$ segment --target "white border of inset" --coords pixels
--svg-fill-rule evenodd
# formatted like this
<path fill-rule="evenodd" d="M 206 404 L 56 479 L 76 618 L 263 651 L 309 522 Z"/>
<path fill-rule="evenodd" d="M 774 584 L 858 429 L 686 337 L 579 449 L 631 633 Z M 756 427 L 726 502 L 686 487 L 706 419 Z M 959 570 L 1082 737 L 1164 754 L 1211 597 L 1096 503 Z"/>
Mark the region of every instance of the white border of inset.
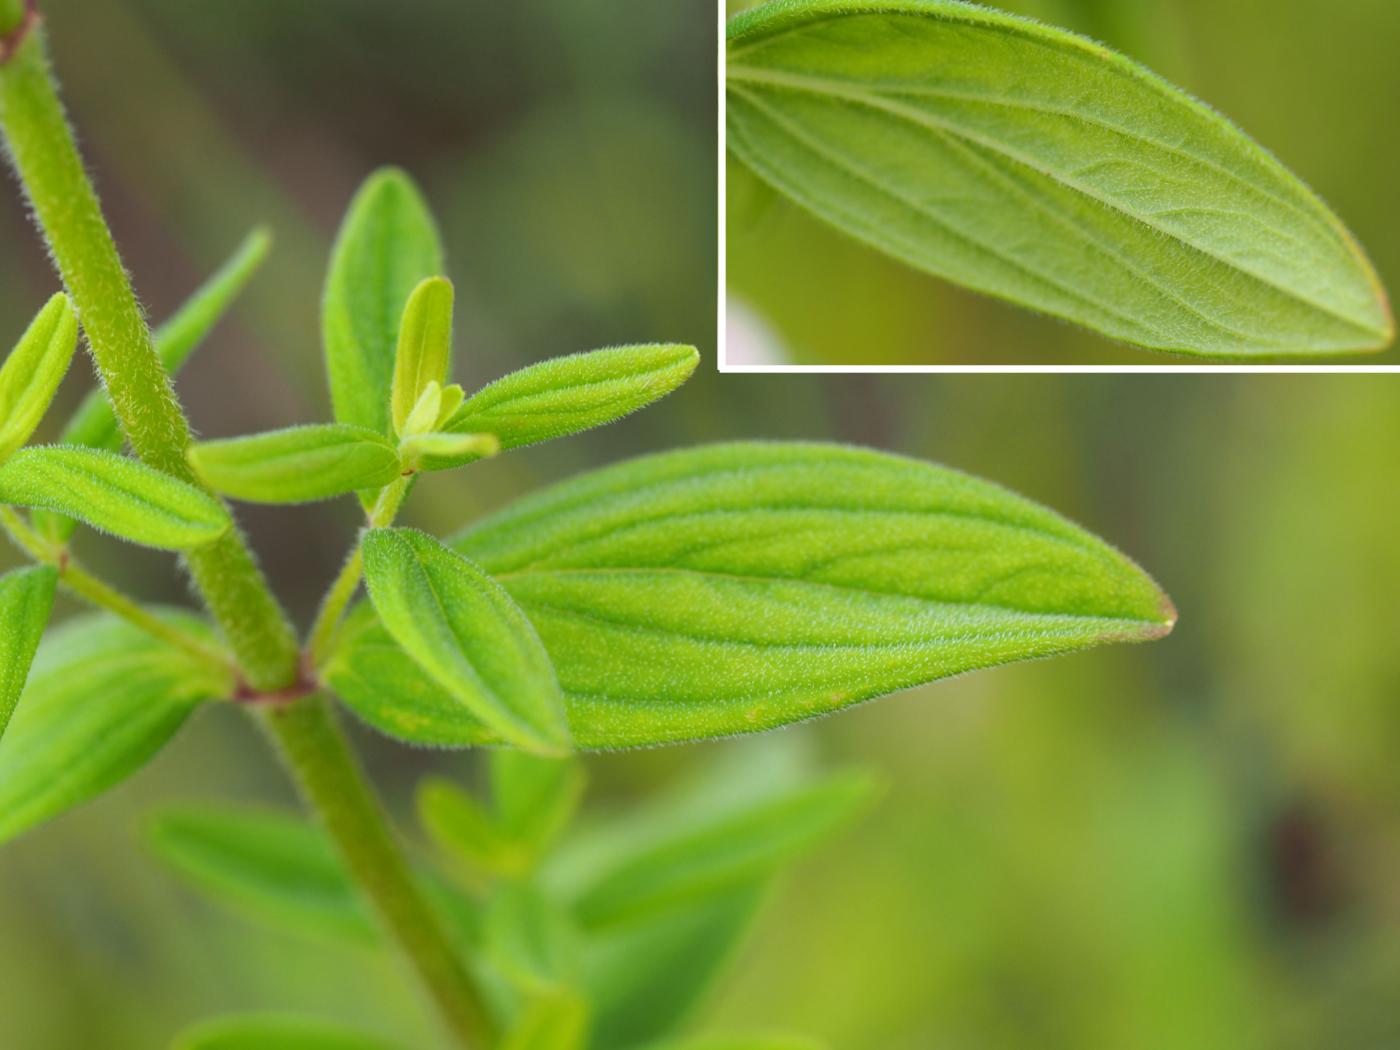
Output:
<path fill-rule="evenodd" d="M 716 345 L 717 369 L 721 374 L 828 374 L 849 373 L 872 374 L 1156 374 L 1180 375 L 1197 374 L 1321 374 L 1344 375 L 1400 374 L 1400 364 L 1242 364 L 1183 360 L 1181 364 L 1095 365 L 734 365 L 727 362 L 727 143 L 725 97 L 726 28 L 728 19 L 725 0 L 718 0 L 717 105 L 718 268 Z M 1142 350 L 1147 357 L 1169 357 L 1161 352 Z"/>

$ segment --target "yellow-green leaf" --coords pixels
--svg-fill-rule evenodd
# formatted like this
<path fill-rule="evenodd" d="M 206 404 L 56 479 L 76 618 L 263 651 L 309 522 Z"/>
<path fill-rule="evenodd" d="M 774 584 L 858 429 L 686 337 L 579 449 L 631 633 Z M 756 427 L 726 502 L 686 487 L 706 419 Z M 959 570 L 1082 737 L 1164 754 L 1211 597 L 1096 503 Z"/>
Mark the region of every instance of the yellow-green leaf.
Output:
<path fill-rule="evenodd" d="M 0 368 L 0 463 L 27 442 L 43 418 L 61 381 L 66 373 L 77 345 L 78 323 L 68 296 L 57 292 L 38 314 Z"/>

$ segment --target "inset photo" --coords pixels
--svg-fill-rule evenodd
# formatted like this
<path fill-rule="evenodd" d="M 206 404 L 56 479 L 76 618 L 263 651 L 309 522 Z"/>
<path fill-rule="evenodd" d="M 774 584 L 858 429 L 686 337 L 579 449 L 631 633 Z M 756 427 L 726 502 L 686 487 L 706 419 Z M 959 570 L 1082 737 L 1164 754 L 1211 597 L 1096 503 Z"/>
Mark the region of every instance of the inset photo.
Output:
<path fill-rule="evenodd" d="M 1297 366 L 1388 369 L 1400 363 L 1386 287 L 1400 267 L 1400 229 L 1390 197 L 1400 148 L 1391 134 L 1400 67 L 1386 57 L 1400 38 L 1400 6 L 1233 0 L 1004 0 L 997 8 L 947 0 L 729 0 L 723 42 L 725 216 L 721 369 L 730 370 L 812 366 L 974 368 Z"/>

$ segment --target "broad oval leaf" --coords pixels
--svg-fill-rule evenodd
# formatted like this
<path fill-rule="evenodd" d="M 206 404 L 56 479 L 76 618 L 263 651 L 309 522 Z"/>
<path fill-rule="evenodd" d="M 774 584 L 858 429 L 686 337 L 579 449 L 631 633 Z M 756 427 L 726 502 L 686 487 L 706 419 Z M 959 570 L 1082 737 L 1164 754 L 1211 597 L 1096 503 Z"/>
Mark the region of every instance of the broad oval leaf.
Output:
<path fill-rule="evenodd" d="M 352 201 L 333 248 L 323 300 L 322 328 L 327 370 L 336 421 L 368 428 L 385 435 L 391 434 L 390 399 L 399 326 L 410 293 L 422 281 L 443 271 L 442 251 L 434 221 L 416 186 L 404 172 L 387 168 L 370 176 Z"/>
<path fill-rule="evenodd" d="M 169 550 L 185 550 L 209 544 L 223 536 L 233 525 L 226 509 L 214 498 L 191 485 L 133 459 L 102 450 L 67 446 L 43 446 L 23 449 L 0 466 L 0 503 L 42 508 L 77 518 L 94 528 L 140 545 Z"/>
<path fill-rule="evenodd" d="M 172 810 L 162 814 L 151 825 L 150 842 L 157 856 L 200 890 L 283 929 L 294 928 L 316 935 L 345 938 L 367 944 L 379 943 L 379 930 L 361 894 L 351 882 L 325 833 L 304 820 L 275 812 L 227 807 L 203 807 Z"/>
<path fill-rule="evenodd" d="M 452 283 L 443 277 L 433 277 L 422 282 L 414 288 L 405 307 L 398 335 L 391 399 L 394 430 L 400 435 L 420 397 L 431 383 L 446 385 L 450 366 L 454 293 Z"/>
<path fill-rule="evenodd" d="M 265 433 L 192 445 L 186 455 L 195 471 L 211 488 L 231 498 L 257 503 L 286 504 L 314 502 L 362 490 L 377 489 L 396 480 L 401 474 L 399 451 L 384 436 L 363 427 L 340 424 L 320 424 L 293 427 Z"/>
<path fill-rule="evenodd" d="M 174 375 L 223 316 L 266 257 L 271 245 L 271 234 L 260 227 L 249 234 L 226 262 L 197 289 L 172 316 L 153 331 L 155 349 L 167 371 Z M 122 436 L 117 419 L 104 389 L 99 386 L 90 392 L 70 419 L 60 438 L 60 444 L 100 448 L 117 453 L 122 447 Z M 64 542 L 71 537 L 78 524 L 74 519 L 45 510 L 36 510 L 32 516 L 33 525 L 52 540 Z"/>
<path fill-rule="evenodd" d="M 174 1050 L 406 1050 L 401 1044 L 330 1021 L 316 1018 L 281 1014 L 251 1014 L 216 1019 L 200 1023 L 179 1036 L 174 1044 Z"/>
<path fill-rule="evenodd" d="M 1157 638 L 1169 632 L 1176 614 L 1156 584 L 1130 560 L 1082 528 L 998 486 L 928 463 L 864 449 L 819 444 L 737 443 L 644 457 L 558 484 L 493 515 L 462 535 L 453 545 L 503 585 L 538 629 L 566 695 L 572 737 L 583 748 L 636 746 L 756 731 L 817 716 L 873 697 L 972 670 L 1114 642 Z"/>
<path fill-rule="evenodd" d="M 60 383 L 67 371 L 77 346 L 78 322 L 71 303 L 64 293 L 56 293 L 38 314 L 0 368 L 0 463 L 28 441 L 44 416 Z"/>
<path fill-rule="evenodd" d="M 494 433 L 505 450 L 562 437 L 617 420 L 671 393 L 691 376 L 700 358 L 695 348 L 681 345 L 647 345 L 618 347 L 554 358 L 512 373 L 488 385 L 465 401 L 443 428 L 454 433 Z"/>
<path fill-rule="evenodd" d="M 1395 329 L 1379 279 L 1358 244 L 1328 208 L 1278 161 L 1218 114 L 1121 55 L 1073 34 L 957 0 L 779 0 L 742 13 L 728 24 L 727 148 L 771 185 L 837 228 L 920 269 L 1145 347 L 1215 356 L 1278 356 L 1375 350 L 1390 343 Z"/>
<path fill-rule="evenodd" d="M 0 738 L 2 738 L 27 680 L 30 668 L 52 609 L 58 575 L 54 568 L 46 565 L 13 571 L 0 577 Z"/>
<path fill-rule="evenodd" d="M 28 829 L 102 793 L 139 769 L 167 742 L 199 703 L 229 696 L 235 686 L 229 669 L 203 661 L 106 614 L 75 619 L 46 637 L 39 650 L 30 679 L 8 731 L 0 744 L 0 842 L 8 841 Z M 209 635 L 201 621 L 185 614 L 169 613 L 183 628 Z"/>
<path fill-rule="evenodd" d="M 387 631 L 434 681 L 509 744 L 553 754 L 568 749 L 569 739 L 558 682 L 534 628 L 505 591 L 476 565 L 424 533 L 403 529 L 374 529 L 364 539 L 365 578 L 372 603 Z"/>

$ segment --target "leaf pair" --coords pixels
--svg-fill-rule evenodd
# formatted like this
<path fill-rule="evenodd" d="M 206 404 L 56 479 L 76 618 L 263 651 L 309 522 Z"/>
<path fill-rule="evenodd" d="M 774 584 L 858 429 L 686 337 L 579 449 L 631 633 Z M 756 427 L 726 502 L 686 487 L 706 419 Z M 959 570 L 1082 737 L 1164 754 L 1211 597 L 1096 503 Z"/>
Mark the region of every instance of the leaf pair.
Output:
<path fill-rule="evenodd" d="M 1395 329 L 1377 273 L 1339 219 L 1278 161 L 1215 112 L 1121 55 L 1071 33 L 956 0 L 776 0 L 732 18 L 727 33 L 727 146 L 732 153 L 773 187 L 836 228 L 919 269 L 1144 347 L 1221 357 L 1274 357 L 1376 350 L 1391 343 Z"/>
<path fill-rule="evenodd" d="M 573 479 L 533 495 L 475 525 L 451 545 L 472 564 L 458 573 L 486 589 L 488 573 L 524 612 L 547 653 L 563 693 L 572 742 L 585 749 L 639 746 L 752 732 L 824 714 L 870 698 L 967 671 L 1119 641 L 1155 638 L 1169 632 L 1176 613 L 1152 580 L 1122 554 L 1059 516 L 997 486 L 934 465 L 873 451 L 829 445 L 739 443 L 644 457 Z M 504 739 L 501 729 L 467 701 L 470 677 L 443 662 L 428 673 L 423 639 L 404 641 L 430 629 L 431 592 L 414 584 L 419 601 L 400 600 L 379 628 L 365 610 L 352 615 L 322 676 L 370 724 L 413 741 L 460 746 Z M 370 575 L 371 598 L 380 606 L 375 586 L 392 587 L 387 567 Z M 459 565 L 438 553 L 431 560 L 442 567 Z M 445 646 L 447 629 L 432 627 Z M 413 568 L 403 552 L 395 564 Z"/>

